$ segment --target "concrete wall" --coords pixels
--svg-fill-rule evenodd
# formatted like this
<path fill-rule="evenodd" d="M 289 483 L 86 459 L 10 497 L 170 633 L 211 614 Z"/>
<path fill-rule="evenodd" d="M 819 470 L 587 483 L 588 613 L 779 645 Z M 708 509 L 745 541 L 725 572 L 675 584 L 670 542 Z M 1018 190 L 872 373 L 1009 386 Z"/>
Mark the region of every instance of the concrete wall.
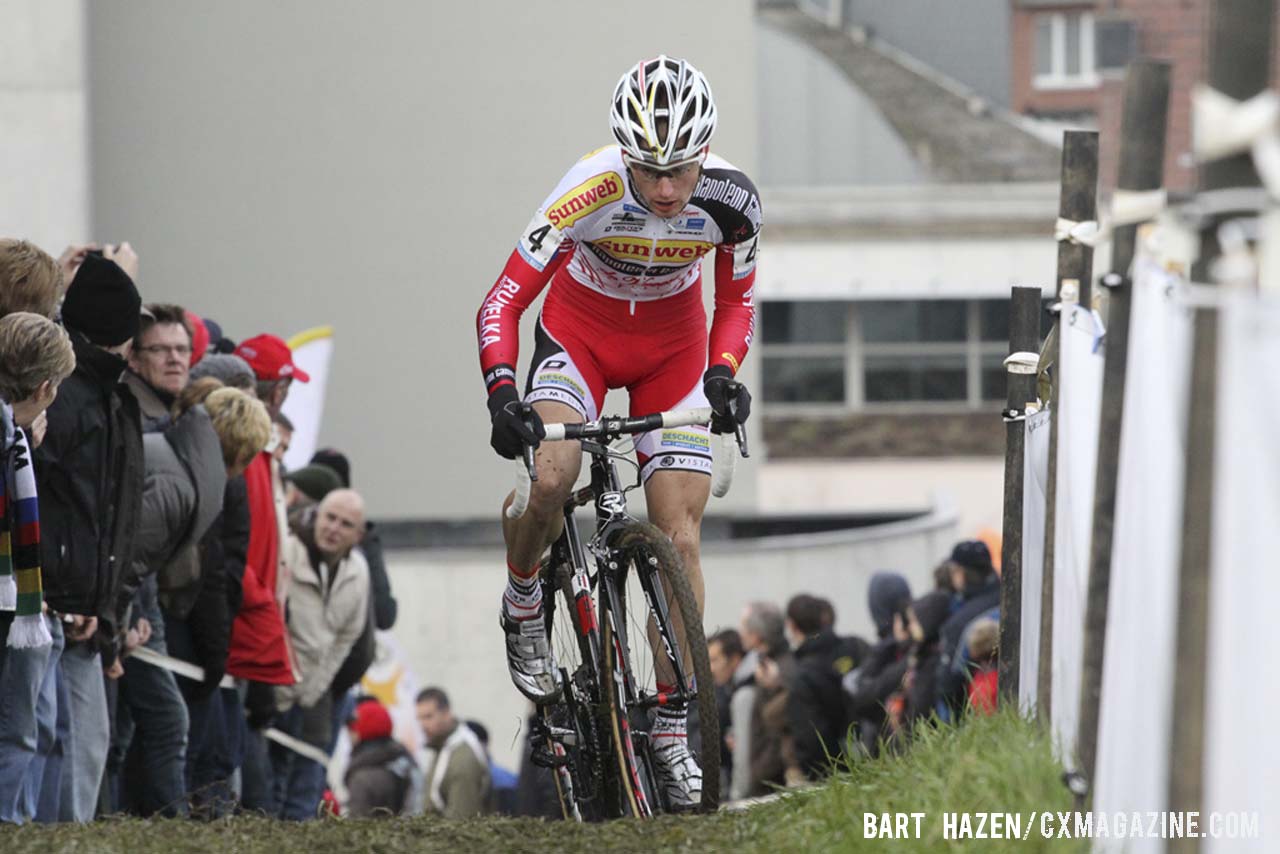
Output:
<path fill-rule="evenodd" d="M 489 728 L 494 759 L 512 768 L 519 764 L 519 730 L 527 705 L 509 682 L 497 614 L 503 581 L 500 550 L 436 551 L 388 553 L 388 568 L 401 613 L 391 633 L 408 661 L 416 684 L 445 686 L 458 715 L 479 720 Z M 875 571 L 891 569 L 906 575 L 916 596 L 932 588 L 931 570 L 958 538 L 954 514 L 946 510 L 921 520 L 852 532 L 731 542 L 708 548 L 702 557 L 707 588 L 704 624 L 708 632 L 738 625 L 745 604 L 762 599 L 783 605 L 795 593 L 816 592 L 831 599 L 837 610 L 839 632 L 874 636 L 865 598 L 869 579 Z"/>
<path fill-rule="evenodd" d="M 494 512 L 512 474 L 490 450 L 473 327 L 475 312 L 532 212 L 577 157 L 609 141 L 607 102 L 618 76 L 639 58 L 661 52 L 692 57 L 712 82 L 721 116 L 715 149 L 751 173 L 756 161 L 754 7 L 746 1 L 699 5 L 663 0 L 637 9 L 576 0 L 549 5 L 517 2 L 429 3 L 383 0 L 353 5 L 335 0 L 201 3 L 160 0 L 100 0 L 89 8 L 95 228 L 106 240 L 131 239 L 141 255 L 144 298 L 179 302 L 219 321 L 234 338 L 269 330 L 283 336 L 325 322 L 336 326 L 335 357 L 321 442 L 345 448 L 374 517 L 476 517 Z M 746 466 L 734 491 L 740 504 L 754 501 L 751 466 Z"/>
<path fill-rule="evenodd" d="M 843 24 L 870 27 L 878 37 L 969 87 L 998 105 L 1008 106 L 1010 102 L 1010 10 L 1008 0 L 969 0 L 959 3 L 942 0 L 843 0 Z"/>
<path fill-rule="evenodd" d="M 80 0 L 6 0 L 0 7 L 0 236 L 28 238 L 56 257 L 68 243 L 89 238 L 88 119 L 84 54 L 84 3 Z"/>
<path fill-rule="evenodd" d="M 774 461 L 763 468 L 759 482 L 762 512 L 785 514 L 917 511 L 940 503 L 955 509 L 959 537 L 972 537 L 985 527 L 999 532 L 1002 526 L 1004 462 L 1002 457 L 960 457 L 937 459 L 868 459 L 854 460 Z M 945 557 L 945 549 L 934 556 L 935 563 Z"/>

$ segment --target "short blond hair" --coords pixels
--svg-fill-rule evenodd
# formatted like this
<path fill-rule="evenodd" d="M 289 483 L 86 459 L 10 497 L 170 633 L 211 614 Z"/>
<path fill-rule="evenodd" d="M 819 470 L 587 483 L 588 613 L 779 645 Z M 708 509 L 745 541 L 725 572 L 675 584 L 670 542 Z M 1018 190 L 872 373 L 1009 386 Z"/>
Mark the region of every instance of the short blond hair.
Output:
<path fill-rule="evenodd" d="M 53 258 L 37 246 L 25 240 L 2 238 L 0 242 L 0 317 L 17 312 L 32 312 L 51 319 L 64 290 L 62 270 Z"/>
<path fill-rule="evenodd" d="M 230 469 L 245 467 L 260 452 L 266 447 L 271 435 L 271 422 L 266 406 L 242 390 L 225 387 L 213 391 L 205 398 L 204 404 L 220 441 L 225 465 Z"/>
<path fill-rule="evenodd" d="M 202 377 L 188 383 L 178 395 L 172 407 L 172 411 L 175 418 L 180 417 L 196 405 L 204 403 L 212 392 L 225 387 L 224 383 L 214 377 Z"/>
<path fill-rule="evenodd" d="M 0 319 L 0 397 L 12 404 L 25 400 L 34 395 L 42 383 L 50 381 L 55 388 L 73 372 L 76 362 L 73 346 L 66 331 L 46 317 L 33 312 L 14 312 Z"/>

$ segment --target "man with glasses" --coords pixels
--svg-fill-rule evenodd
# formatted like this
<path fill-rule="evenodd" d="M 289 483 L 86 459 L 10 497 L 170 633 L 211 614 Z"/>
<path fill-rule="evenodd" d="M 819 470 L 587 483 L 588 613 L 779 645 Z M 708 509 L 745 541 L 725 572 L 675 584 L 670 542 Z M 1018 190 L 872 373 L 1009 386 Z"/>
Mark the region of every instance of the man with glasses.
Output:
<path fill-rule="evenodd" d="M 111 807 L 149 815 L 162 810 L 167 814 L 185 814 L 185 792 L 179 787 L 147 787 L 144 780 L 125 771 L 134 759 L 152 782 L 173 780 L 172 767 L 185 765 L 191 717 L 175 676 L 168 671 L 136 658 L 126 658 L 118 689 L 115 724 L 107 770 L 112 794 L 118 798 Z M 144 307 L 124 380 L 139 403 L 144 434 L 165 431 L 172 423 L 172 405 L 188 383 L 192 340 L 184 308 L 170 304 L 151 303 Z M 142 645 L 158 653 L 191 660 L 189 631 L 184 621 L 165 613 L 157 585 L 156 567 L 152 567 L 135 592 L 129 610 Z"/>
<path fill-rule="evenodd" d="M 750 395 L 733 380 L 747 351 L 754 329 L 753 285 L 762 209 L 754 185 L 739 169 L 708 151 L 717 112 L 706 77 L 686 61 L 661 56 L 635 64 L 618 82 L 611 100 L 611 126 L 617 143 L 590 153 L 571 168 L 526 226 L 500 277 L 483 302 L 477 320 L 477 334 L 492 423 L 491 444 L 500 455 L 514 460 L 545 435 L 543 423 L 596 420 L 607 389 L 627 388 L 632 415 L 711 405 L 715 432 L 731 432 L 749 413 Z M 536 703 L 553 701 L 561 689 L 546 637 L 537 569 L 542 552 L 561 533 L 561 508 L 579 474 L 582 454 L 576 442 L 562 442 L 538 449 L 538 473 L 525 516 L 504 522 L 508 577 L 501 613 L 510 673 L 517 688 Z M 704 590 L 699 559 L 700 523 L 710 489 L 711 453 L 707 427 L 654 430 L 635 441 L 651 521 L 673 539 L 701 605 Z M 667 800 L 678 807 L 699 803 L 702 777 L 687 745 L 686 710 L 667 706 L 659 711 L 650 732 Z M 522 401 L 516 378 L 520 315 L 551 284 L 535 329 L 536 348 Z M 703 256 L 714 257 L 715 311 L 709 334 L 702 299 L 701 273 Z M 669 663 L 660 655 L 659 689 L 674 680 Z"/>
<path fill-rule="evenodd" d="M 169 422 L 171 406 L 188 383 L 192 345 L 191 335 L 183 308 L 175 305 L 152 303 L 144 308 L 139 332 L 129 359 L 130 373 L 125 377 L 142 410 L 144 433 L 160 429 Z"/>

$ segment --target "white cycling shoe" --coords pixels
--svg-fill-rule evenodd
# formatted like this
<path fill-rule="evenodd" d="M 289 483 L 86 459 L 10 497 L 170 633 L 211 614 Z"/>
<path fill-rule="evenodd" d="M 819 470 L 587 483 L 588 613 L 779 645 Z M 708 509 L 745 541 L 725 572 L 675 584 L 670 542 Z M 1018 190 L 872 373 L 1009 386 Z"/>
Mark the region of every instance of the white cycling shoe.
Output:
<path fill-rule="evenodd" d="M 561 689 L 558 671 L 547 639 L 544 612 L 540 610 L 536 616 L 519 619 L 510 616 L 504 606 L 500 612 L 500 622 L 506 638 L 506 652 L 509 671 L 514 685 L 528 699 L 539 705 L 552 702 L 559 698 Z"/>
<path fill-rule="evenodd" d="M 662 790 L 669 806 L 674 811 L 684 811 L 697 809 L 701 805 L 702 773 L 696 759 L 688 746 L 687 738 L 656 735 L 652 738 L 657 784 Z"/>

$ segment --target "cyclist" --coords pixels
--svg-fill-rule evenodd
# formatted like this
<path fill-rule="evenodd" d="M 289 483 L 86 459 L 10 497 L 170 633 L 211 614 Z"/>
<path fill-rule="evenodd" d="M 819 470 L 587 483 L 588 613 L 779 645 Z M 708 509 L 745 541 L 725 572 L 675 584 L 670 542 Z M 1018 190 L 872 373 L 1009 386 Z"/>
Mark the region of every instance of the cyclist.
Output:
<path fill-rule="evenodd" d="M 731 431 L 749 415 L 750 394 L 733 379 L 748 349 L 754 329 L 753 287 L 761 213 L 757 190 L 744 173 L 708 151 L 717 111 L 705 76 L 686 61 L 661 56 L 639 62 L 621 77 L 612 97 L 611 126 L 617 143 L 588 154 L 572 167 L 536 212 L 478 312 L 477 332 L 492 424 L 491 444 L 500 455 L 514 460 L 545 435 L 544 423 L 596 420 L 608 388 L 627 388 L 632 415 L 710 405 L 716 432 Z M 537 474 L 525 515 L 516 520 L 503 519 L 508 576 L 501 612 L 510 673 L 517 688 L 537 704 L 554 701 L 562 690 L 547 640 L 537 574 L 540 555 L 562 532 L 562 507 L 578 477 L 582 455 L 576 443 L 558 442 L 537 449 Z M 638 437 L 635 445 L 651 521 L 675 542 L 701 608 L 704 592 L 699 556 L 700 522 L 710 489 L 711 453 L 707 427 L 656 430 Z M 668 801 L 679 807 L 699 804 L 702 776 L 686 742 L 686 708 L 662 707 L 653 723 L 651 739 Z M 516 383 L 519 318 L 549 282 L 550 287 L 535 329 L 535 350 L 522 401 Z M 701 259 L 714 253 L 715 307 L 709 335 L 702 298 Z M 674 681 L 669 663 L 658 654 L 659 691 Z"/>

